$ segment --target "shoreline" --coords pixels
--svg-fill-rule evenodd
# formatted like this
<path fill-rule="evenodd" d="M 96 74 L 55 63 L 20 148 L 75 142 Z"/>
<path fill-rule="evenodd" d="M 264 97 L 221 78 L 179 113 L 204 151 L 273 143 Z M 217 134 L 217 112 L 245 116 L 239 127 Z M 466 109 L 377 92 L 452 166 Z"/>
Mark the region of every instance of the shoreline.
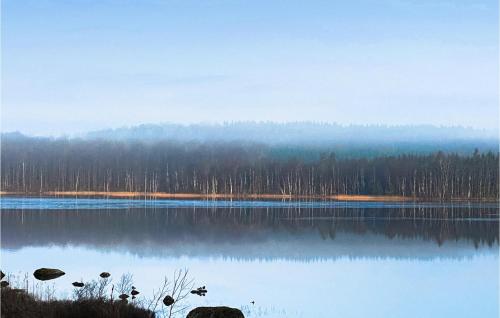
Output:
<path fill-rule="evenodd" d="M 500 202 L 497 200 L 489 199 L 481 200 L 475 199 L 455 198 L 446 200 L 442 200 L 438 198 L 420 198 L 391 195 L 347 195 L 343 194 L 337 195 L 293 195 L 271 194 L 234 194 L 216 193 L 208 194 L 186 193 L 170 193 L 158 192 L 150 193 L 117 191 L 113 192 L 97 191 L 50 191 L 38 193 L 10 192 L 6 191 L 0 191 L 0 196 L 18 196 L 41 197 L 90 197 L 128 199 L 140 199 L 144 198 L 151 199 L 176 199 L 187 200 L 191 199 L 208 200 L 222 199 L 263 200 L 311 200 L 334 201 L 374 202 L 411 202 L 426 201 L 453 202 L 457 201 L 482 202 Z"/>

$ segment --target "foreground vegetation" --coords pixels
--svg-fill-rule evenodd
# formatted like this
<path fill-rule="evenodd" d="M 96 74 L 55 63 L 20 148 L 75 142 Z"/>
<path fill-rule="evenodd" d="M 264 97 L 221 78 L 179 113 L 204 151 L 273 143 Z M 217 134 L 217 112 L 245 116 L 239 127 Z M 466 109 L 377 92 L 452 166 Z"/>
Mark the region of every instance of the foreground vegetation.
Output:
<path fill-rule="evenodd" d="M 395 156 L 368 158 L 337 158 L 335 153 L 326 153 L 316 160 L 306 160 L 299 156 L 275 157 L 267 147 L 253 144 L 215 143 L 208 144 L 167 142 L 163 141 L 147 143 L 139 142 L 63 140 L 23 138 L 2 140 L 1 167 L 1 186 L 3 191 L 30 193 L 45 193 L 49 191 L 76 192 L 88 191 L 109 192 L 129 192 L 177 194 L 181 193 L 211 195 L 221 194 L 238 195 L 324 196 L 345 195 L 388 195 L 412 198 L 496 200 L 499 192 L 499 154 L 490 152 L 483 154 L 477 151 L 466 156 L 439 152 L 432 154 L 418 155 L 406 154 Z"/>
<path fill-rule="evenodd" d="M 177 270 L 171 280 L 165 277 L 160 287 L 154 290 L 151 298 L 142 297 L 140 290 L 133 286 L 132 274 L 124 274 L 117 281 L 113 281 L 110 273 L 104 272 L 100 274 L 99 278 L 84 282 L 74 282 L 73 296 L 69 299 L 56 299 L 53 285 L 43 281 L 55 279 L 66 274 L 58 269 L 41 268 L 35 271 L 33 275 L 37 280 L 29 279 L 28 273 L 22 277 L 2 274 L 1 301 L 1 317 L 32 318 L 85 318 L 89 317 L 104 318 L 171 318 L 184 315 L 188 308 L 187 299 L 188 295 L 192 294 L 193 280 L 189 278 L 187 270 Z"/>
<path fill-rule="evenodd" d="M 31 318 L 71 318 L 86 318 L 90 317 L 101 318 L 150 318 L 155 316 L 149 311 L 139 307 L 134 304 L 126 303 L 119 301 L 112 301 L 108 299 L 93 299 L 71 300 L 40 300 L 21 289 L 3 288 L 1 292 L 1 305 L 2 317 Z"/>

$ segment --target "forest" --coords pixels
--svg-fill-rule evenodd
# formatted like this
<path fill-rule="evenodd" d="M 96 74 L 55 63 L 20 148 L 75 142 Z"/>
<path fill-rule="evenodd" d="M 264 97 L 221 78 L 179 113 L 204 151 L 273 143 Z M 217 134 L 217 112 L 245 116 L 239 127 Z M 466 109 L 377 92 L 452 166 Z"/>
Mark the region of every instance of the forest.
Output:
<path fill-rule="evenodd" d="M 5 192 L 40 193 L 52 191 L 148 192 L 245 195 L 250 194 L 267 194 L 308 196 L 353 195 L 394 195 L 414 198 L 496 200 L 499 192 L 499 152 L 483 152 L 476 150 L 467 155 L 439 151 L 428 154 L 405 153 L 397 155 L 371 157 L 339 158 L 334 151 L 325 151 L 316 159 L 306 159 L 300 156 L 300 148 L 289 150 L 286 156 L 277 154 L 273 146 L 247 142 L 219 142 L 133 141 L 36 138 L 25 137 L 21 138 L 2 138 L 1 167 L 1 188 Z"/>
<path fill-rule="evenodd" d="M 426 154 L 441 151 L 467 155 L 473 152 L 476 148 L 483 152 L 493 151 L 498 152 L 498 139 L 496 131 L 459 127 L 439 127 L 428 125 L 411 126 L 407 125 L 395 126 L 373 125 L 342 125 L 333 123 L 299 122 L 278 123 L 274 122 L 250 122 L 234 122 L 214 124 L 190 124 L 186 125 L 169 123 L 159 124 L 147 124 L 88 132 L 79 137 L 90 140 L 131 141 L 155 142 L 165 141 L 211 143 L 216 142 L 250 142 L 272 146 L 272 155 L 281 157 L 298 156 L 307 160 L 318 160 L 321 154 L 327 152 L 335 152 L 336 158 L 355 158 L 397 155 L 403 153 Z"/>

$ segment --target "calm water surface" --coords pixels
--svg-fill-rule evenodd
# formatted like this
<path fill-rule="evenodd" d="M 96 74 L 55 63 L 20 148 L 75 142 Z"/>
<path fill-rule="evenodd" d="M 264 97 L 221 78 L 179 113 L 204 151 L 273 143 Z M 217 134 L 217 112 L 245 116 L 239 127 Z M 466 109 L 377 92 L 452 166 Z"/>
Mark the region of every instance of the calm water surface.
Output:
<path fill-rule="evenodd" d="M 207 285 L 207 297 L 190 296 L 190 306 L 211 305 L 226 305 L 241 308 L 248 317 L 498 317 L 499 281 L 498 207 L 494 204 L 361 203 L 229 201 L 176 201 L 73 199 L 1 198 L 1 270 L 14 274 L 31 273 L 38 267 L 54 267 L 63 269 L 67 274 L 59 279 L 43 283 L 54 285 L 60 297 L 70 297 L 72 290 L 71 282 L 94 279 L 101 271 L 110 271 L 115 278 L 126 272 L 133 274 L 135 284 L 145 298 L 158 287 L 165 275 L 171 276 L 175 269 L 188 268 L 197 285 Z"/>

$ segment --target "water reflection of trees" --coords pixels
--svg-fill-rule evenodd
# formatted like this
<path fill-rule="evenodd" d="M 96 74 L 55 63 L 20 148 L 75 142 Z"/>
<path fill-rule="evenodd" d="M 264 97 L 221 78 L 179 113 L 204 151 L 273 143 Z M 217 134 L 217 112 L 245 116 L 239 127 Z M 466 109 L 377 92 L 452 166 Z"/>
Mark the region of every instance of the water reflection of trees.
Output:
<path fill-rule="evenodd" d="M 218 209 L 183 208 L 179 209 L 78 210 L 41 211 L 33 210 L 3 210 L 1 226 L 2 232 L 2 248 L 19 248 L 23 246 L 81 244 L 104 245 L 108 246 L 149 242 L 162 246 L 184 243 L 209 242 L 213 243 L 264 242 L 277 239 L 281 240 L 306 238 L 312 242 L 326 240 L 334 240 L 339 233 L 347 233 L 360 236 L 370 233 L 384 236 L 389 239 L 397 238 L 404 239 L 431 240 L 440 245 L 447 241 L 465 240 L 477 246 L 498 244 L 499 239 L 498 226 L 498 209 L 441 208 L 389 209 L 316 209 L 293 208 L 285 209 L 258 208 Z"/>

